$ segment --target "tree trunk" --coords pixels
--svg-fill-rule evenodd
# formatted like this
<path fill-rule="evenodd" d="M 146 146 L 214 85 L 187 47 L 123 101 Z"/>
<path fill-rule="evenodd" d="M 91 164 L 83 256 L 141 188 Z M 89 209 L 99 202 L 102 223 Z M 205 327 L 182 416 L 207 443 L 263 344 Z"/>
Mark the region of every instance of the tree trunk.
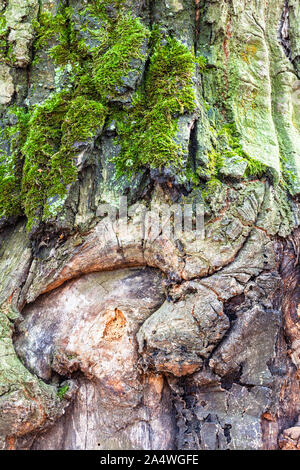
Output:
<path fill-rule="evenodd" d="M 300 0 L 53 0 L 1 0 L 0 5 L 0 383 L 0 449 L 300 449 L 300 395 L 299 391 L 300 341 L 300 80 Z M 159 210 L 162 224 L 157 228 Z"/>

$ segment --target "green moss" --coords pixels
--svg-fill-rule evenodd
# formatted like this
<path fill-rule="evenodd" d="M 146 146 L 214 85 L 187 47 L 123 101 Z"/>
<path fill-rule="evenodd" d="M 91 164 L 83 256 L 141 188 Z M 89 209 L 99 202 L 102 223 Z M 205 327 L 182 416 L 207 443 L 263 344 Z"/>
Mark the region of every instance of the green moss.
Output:
<path fill-rule="evenodd" d="M 201 55 L 196 57 L 196 62 L 198 65 L 199 69 L 201 73 L 205 73 L 207 70 L 208 59 Z M 207 105 L 209 106 L 208 103 Z"/>
<path fill-rule="evenodd" d="M 4 216 L 9 217 L 21 214 L 20 197 L 20 187 L 18 178 L 16 174 L 16 160 L 11 156 L 8 157 L 5 153 L 0 156 L 0 217 Z"/>
<path fill-rule="evenodd" d="M 201 191 L 201 195 L 205 203 L 208 203 L 211 199 L 222 186 L 222 182 L 216 177 L 211 175 L 211 179 L 206 183 L 205 188 Z"/>
<path fill-rule="evenodd" d="M 246 160 L 248 164 L 245 175 L 247 177 L 260 177 L 267 172 L 267 166 L 262 163 L 258 160 L 250 156 L 244 151 L 240 142 L 240 137 L 236 127 L 235 123 L 230 123 L 224 125 L 221 129 L 218 134 L 224 140 L 223 147 L 224 148 L 223 153 L 223 158 L 239 157 Z"/>
<path fill-rule="evenodd" d="M 3 151 L 0 157 L 0 214 L 7 217 L 20 214 L 23 209 L 28 219 L 27 228 L 31 229 L 35 220 L 44 219 L 53 215 L 53 208 L 49 210 L 47 202 L 49 198 L 54 197 L 64 198 L 66 191 L 66 187 L 76 179 L 77 173 L 74 160 L 77 152 L 73 144 L 85 141 L 93 137 L 98 130 L 102 130 L 107 112 L 106 107 L 99 102 L 89 99 L 85 96 L 77 96 L 73 97 L 72 93 L 64 91 L 55 94 L 41 105 L 36 106 L 27 114 L 23 109 L 13 108 L 12 112 L 17 120 L 17 124 L 7 128 L 2 138 L 10 138 L 10 154 Z"/>
<path fill-rule="evenodd" d="M 50 187 L 56 186 L 57 177 L 55 183 L 52 180 L 53 175 L 52 168 L 54 160 L 57 160 L 62 134 L 61 128 L 64 117 L 66 113 L 69 96 L 62 92 L 54 95 L 43 104 L 35 107 L 29 121 L 29 128 L 27 138 L 21 150 L 24 157 L 24 163 L 22 183 L 22 201 L 25 213 L 28 219 L 28 229 L 32 228 L 33 223 L 41 217 L 43 205 L 45 204 L 48 192 Z M 62 186 L 69 184 L 76 177 L 76 173 L 71 161 L 65 155 L 60 165 L 58 178 L 60 182 L 59 187 L 54 189 L 60 194 L 62 190 Z"/>
<path fill-rule="evenodd" d="M 3 13 L 4 12 L 0 12 L 0 57 L 2 60 L 5 59 L 7 51 L 7 37 L 8 33 L 6 23 L 6 19 Z"/>
<path fill-rule="evenodd" d="M 35 221 L 56 215 L 54 209 L 60 210 L 59 204 L 48 204 L 52 197 L 61 200 L 65 197 L 67 186 L 76 180 L 77 174 L 75 163 L 76 150 L 74 144 L 92 138 L 98 130 L 102 130 L 108 109 L 98 100 L 92 99 L 88 94 L 80 95 L 78 88 L 74 84 L 67 90 L 63 90 L 53 95 L 42 104 L 34 107 L 28 112 L 26 127 L 22 141 L 18 140 L 17 145 L 14 136 L 22 123 L 21 114 L 18 115 L 18 124 L 10 128 L 9 135 L 11 142 L 10 147 L 15 146 L 16 150 L 11 154 L 3 152 L 0 158 L 0 188 L 2 189 L 0 199 L 0 214 L 7 216 L 18 214 L 23 210 L 28 219 L 27 228 L 31 229 Z M 47 46 L 54 37 L 58 42 L 57 46 L 49 48 L 49 53 L 54 59 L 56 64 L 78 63 L 73 72 L 82 74 L 91 66 L 82 44 L 76 38 L 71 18 L 72 12 L 70 8 L 64 8 L 54 17 L 49 13 L 43 13 L 39 19 L 39 23 L 35 23 L 37 38 L 35 45 L 36 50 Z M 94 89 L 92 95 L 98 97 Z"/>
<path fill-rule="evenodd" d="M 163 38 L 159 32 L 155 30 L 150 59 L 150 63 L 144 86 L 134 97 L 132 111 L 121 114 L 118 125 L 119 140 L 121 144 L 121 153 L 114 161 L 116 165 L 118 175 L 125 173 L 131 173 L 143 167 L 148 166 L 156 168 L 166 166 L 181 167 L 183 162 L 183 152 L 181 146 L 176 140 L 178 129 L 178 116 L 196 111 L 197 105 L 192 81 L 195 71 L 195 57 L 184 45 L 174 38 Z"/>
<path fill-rule="evenodd" d="M 229 123 L 223 125 L 217 134 L 218 141 L 217 148 L 212 150 L 209 155 L 209 163 L 208 168 L 210 176 L 217 176 L 220 169 L 228 159 L 239 157 L 237 158 L 247 161 L 247 167 L 244 177 L 261 177 L 267 170 L 266 165 L 251 157 L 244 151 L 240 141 L 240 137 L 236 127 L 235 123 Z"/>
<path fill-rule="evenodd" d="M 4 9 L 0 14 L 0 60 L 12 66 L 15 62 L 16 60 L 15 56 L 13 52 L 13 45 L 8 41 L 9 31 L 6 18 L 4 14 Z"/>
<path fill-rule="evenodd" d="M 48 11 L 41 13 L 38 19 L 34 23 L 36 34 L 36 38 L 34 46 L 35 51 L 43 49 L 47 49 L 54 40 L 57 44 L 49 48 L 48 52 L 56 65 L 65 65 L 69 63 L 76 69 L 82 64 L 87 57 L 87 50 L 82 41 L 77 40 L 75 29 L 71 20 L 72 16 L 72 9 L 69 7 L 62 7 L 56 15 L 54 16 Z"/>
<path fill-rule="evenodd" d="M 21 154 L 20 149 L 24 143 L 26 137 L 28 125 L 29 115 L 24 109 L 13 106 L 10 109 L 8 113 L 13 116 L 16 122 L 13 126 L 8 126 L 1 132 L 0 140 L 3 148 L 0 152 L 0 217 L 2 216 L 9 217 L 19 215 L 21 212 L 21 190 L 22 168 L 23 159 Z M 7 142 L 9 146 L 8 151 L 4 151 L 5 145 Z"/>
<path fill-rule="evenodd" d="M 80 142 L 84 142 L 94 137 L 97 132 L 101 132 L 106 118 L 107 108 L 100 103 L 89 99 L 85 96 L 77 96 L 69 103 L 61 125 L 61 132 L 62 136 L 60 144 L 59 151 L 53 154 L 51 160 L 51 167 L 49 170 L 50 183 L 45 194 L 46 198 L 43 215 L 44 220 L 55 215 L 54 208 L 60 209 L 59 205 L 54 205 L 49 204 L 49 199 L 54 198 L 60 198 L 63 202 L 66 191 L 66 186 L 76 180 L 77 172 L 75 165 L 75 157 L 78 152 L 74 144 L 78 145 Z"/>
<path fill-rule="evenodd" d="M 56 216 L 65 201 L 68 186 L 77 179 L 76 157 L 79 144 L 99 135 L 107 119 L 117 118 L 118 141 L 121 145 L 121 153 L 115 160 L 117 175 L 129 174 L 148 166 L 152 167 L 173 166 L 179 169 L 183 164 L 183 150 L 177 138 L 179 116 L 196 111 L 197 105 L 193 84 L 196 62 L 204 71 L 205 63 L 199 59 L 174 37 L 165 37 L 157 27 L 151 33 L 139 20 L 121 8 L 116 9 L 116 16 L 110 17 L 107 13 L 108 1 L 93 0 L 81 14 L 84 22 L 88 15 L 94 15 L 98 30 L 89 29 L 89 33 L 100 42 L 98 47 L 87 47 L 82 37 L 78 35 L 71 8 L 61 8 L 54 18 L 50 13 L 43 13 L 35 24 L 36 32 L 35 50 L 47 49 L 57 66 L 67 67 L 71 77 L 68 86 L 49 97 L 43 104 L 34 106 L 28 113 L 22 135 L 22 141 L 18 141 L 14 153 L 1 157 L 0 174 L 0 183 L 3 190 L 0 199 L 0 213 L 6 216 L 23 211 L 27 217 L 29 231 L 37 221 Z M 133 97 L 127 97 L 123 106 L 121 97 L 128 77 L 136 83 L 150 49 L 150 60 L 144 83 Z M 115 0 L 114 4 L 121 7 L 124 1 Z M 18 126 L 23 122 L 19 115 Z M 87 21 L 85 28 L 92 23 Z M 16 132 L 13 126 L 10 131 Z"/>
<path fill-rule="evenodd" d="M 29 121 L 29 131 L 25 142 L 21 150 L 25 160 L 23 171 L 22 188 L 22 202 L 28 221 L 28 229 L 31 229 L 35 220 L 41 218 L 46 219 L 54 214 L 48 207 L 47 200 L 54 197 L 63 198 L 66 193 L 66 187 L 76 180 L 77 172 L 75 164 L 76 149 L 73 144 L 83 142 L 94 136 L 97 130 L 102 129 L 106 115 L 106 108 L 100 103 L 89 99 L 85 96 L 72 97 L 71 93 L 63 91 L 46 100 L 43 105 L 37 106 L 33 112 Z"/>
<path fill-rule="evenodd" d="M 100 97 L 104 100 L 110 97 L 114 97 L 120 88 L 124 87 L 124 80 L 128 73 L 134 74 L 141 61 L 146 58 L 146 47 L 147 41 L 150 35 L 150 31 L 137 19 L 128 14 L 119 20 L 109 39 L 110 48 L 102 55 L 98 56 L 96 52 L 93 67 L 93 79 L 95 87 Z"/>
<path fill-rule="evenodd" d="M 213 176 L 218 175 L 220 168 L 224 165 L 225 161 L 225 156 L 221 155 L 223 153 L 216 151 L 213 147 L 211 151 L 208 155 L 209 160 L 208 163 L 208 174 L 209 176 Z"/>
<path fill-rule="evenodd" d="M 69 389 L 69 385 L 67 384 L 59 388 L 57 392 L 57 396 L 62 400 L 65 396 L 65 395 L 68 391 Z"/>
<path fill-rule="evenodd" d="M 62 125 L 62 132 L 64 136 L 64 141 L 66 142 L 66 146 L 70 143 L 77 141 L 81 142 L 93 137 L 97 128 L 102 129 L 105 119 L 107 113 L 107 109 L 101 102 L 92 100 L 85 96 L 76 96 L 71 102 Z"/>
<path fill-rule="evenodd" d="M 226 164 L 226 160 L 233 160 L 234 163 L 238 164 L 242 162 L 246 162 L 247 166 L 244 174 L 244 178 L 259 178 L 264 175 L 268 175 L 268 168 L 259 161 L 251 157 L 244 151 L 240 142 L 240 137 L 238 132 L 234 123 L 226 123 L 221 126 L 218 131 L 214 127 L 210 127 L 211 145 L 210 151 L 206 151 L 207 164 L 199 167 L 194 172 L 189 169 L 188 177 L 193 184 L 201 189 L 203 199 L 208 202 L 217 190 L 222 186 L 222 182 L 224 177 L 221 171 Z"/>
<path fill-rule="evenodd" d="M 286 157 L 284 157 L 281 153 L 280 158 L 281 173 L 282 177 L 280 183 L 281 187 L 285 189 L 286 190 L 290 191 L 290 188 L 293 187 L 296 177 L 295 173 L 289 164 L 289 163 Z"/>
<path fill-rule="evenodd" d="M 126 0 L 91 0 L 88 5 L 86 9 L 86 11 L 100 18 L 104 21 L 106 21 L 110 22 L 111 20 L 109 16 L 108 17 L 108 12 L 107 8 L 114 9 L 118 11 L 122 12 L 122 7 L 126 4 Z"/>

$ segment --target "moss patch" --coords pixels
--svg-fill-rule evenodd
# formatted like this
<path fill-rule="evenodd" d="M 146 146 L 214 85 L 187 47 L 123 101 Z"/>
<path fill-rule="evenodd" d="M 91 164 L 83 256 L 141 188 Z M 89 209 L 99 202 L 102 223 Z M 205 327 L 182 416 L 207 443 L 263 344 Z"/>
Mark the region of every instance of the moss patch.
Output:
<path fill-rule="evenodd" d="M 49 97 L 43 104 L 34 106 L 26 115 L 26 122 L 19 111 L 17 126 L 22 126 L 22 136 L 13 152 L 3 153 L 0 163 L 0 179 L 3 189 L 0 199 L 0 214 L 6 216 L 23 211 L 28 219 L 27 228 L 31 229 L 35 223 L 56 215 L 62 207 L 68 186 L 77 179 L 76 159 L 78 144 L 94 138 L 100 133 L 107 119 L 117 118 L 118 139 L 121 146 L 121 153 L 115 160 L 117 174 L 131 174 L 146 166 L 157 167 L 172 165 L 179 168 L 182 164 L 182 149 L 177 139 L 179 116 L 195 111 L 197 106 L 193 83 L 197 58 L 174 37 L 164 36 L 156 27 L 152 32 L 123 7 L 123 1 L 92 0 L 87 7 L 79 12 L 83 26 L 79 35 L 73 10 L 68 7 L 61 8 L 54 18 L 50 13 L 43 13 L 35 24 L 36 32 L 35 49 L 46 48 L 57 66 L 68 68 L 69 78 L 68 86 Z M 132 96 L 143 70 L 142 66 L 150 53 L 150 60 L 143 86 Z M 114 15 L 108 14 L 107 7 L 113 3 L 116 8 Z M 123 101 L 124 90 L 132 90 L 130 96 Z M 88 34 L 88 42 L 82 36 L 83 32 Z M 15 133 L 17 128 L 11 127 L 11 134 Z M 206 65 L 201 61 L 200 65 L 203 69 Z M 95 38 L 97 46 L 92 46 Z"/>
<path fill-rule="evenodd" d="M 228 158 L 236 156 L 246 160 L 248 164 L 246 171 L 245 176 L 251 177 L 261 177 L 267 170 L 267 166 L 262 163 L 254 158 L 250 156 L 243 150 L 235 123 L 230 123 L 223 126 L 219 132 L 218 135 L 225 140 L 224 144 L 224 149 L 223 154 L 225 158 Z"/>
<path fill-rule="evenodd" d="M 151 32 L 137 19 L 128 14 L 119 20 L 109 38 L 107 51 L 102 55 L 97 52 L 94 53 L 93 74 L 93 82 L 96 90 L 101 98 L 105 101 L 115 96 L 118 91 L 124 86 L 124 80 L 128 73 L 134 74 L 138 69 L 139 60 L 144 60 L 146 57 L 146 46 Z"/>
<path fill-rule="evenodd" d="M 0 217 L 4 215 L 7 217 L 16 216 L 21 214 L 21 189 L 22 171 L 23 157 L 20 149 L 21 149 L 25 142 L 28 128 L 29 115 L 23 108 L 11 107 L 8 114 L 16 121 L 14 125 L 8 126 L 1 132 L 0 139 L 2 150 L 0 150 Z M 8 145 L 8 151 L 4 148 Z"/>
<path fill-rule="evenodd" d="M 119 115 L 118 126 L 119 140 L 121 144 L 121 153 L 114 161 L 116 165 L 118 175 L 125 173 L 132 173 L 145 166 L 149 166 L 155 168 L 173 166 L 178 168 L 182 166 L 183 153 L 180 143 L 176 141 L 178 129 L 178 117 L 186 113 L 191 113 L 197 109 L 196 99 L 192 80 L 195 73 L 196 60 L 193 54 L 182 44 L 177 39 L 169 37 L 165 38 L 157 29 L 152 35 L 152 50 L 149 68 L 144 85 L 134 96 L 133 109 L 129 112 L 124 112 Z"/>
<path fill-rule="evenodd" d="M 16 60 L 15 56 L 13 52 L 13 45 L 8 40 L 9 33 L 10 31 L 7 25 L 7 21 L 4 14 L 4 10 L 3 12 L 0 12 L 0 60 L 5 63 L 12 66 L 15 64 Z"/>
<path fill-rule="evenodd" d="M 57 390 L 57 395 L 61 400 L 66 396 L 64 395 L 68 392 L 69 388 L 69 385 L 67 384 L 61 387 Z"/>
<path fill-rule="evenodd" d="M 244 151 L 240 142 L 239 134 L 234 123 L 225 123 L 217 132 L 214 128 L 210 132 L 215 136 L 215 140 L 211 150 L 208 154 L 208 164 L 205 173 L 208 178 L 220 178 L 219 172 L 226 162 L 225 160 L 236 159 L 240 162 L 246 161 L 247 165 L 244 177 L 262 177 L 267 171 L 267 166 L 264 165 L 259 161 L 251 157 Z M 203 171 L 200 167 L 199 176 L 201 176 Z"/>
<path fill-rule="evenodd" d="M 192 183 L 200 189 L 202 196 L 205 201 L 209 201 L 214 194 L 219 191 L 225 178 L 236 178 L 240 179 L 255 178 L 260 178 L 264 176 L 271 176 L 268 167 L 250 156 L 244 151 L 240 141 L 240 137 L 235 125 L 235 123 L 221 123 L 218 119 L 219 127 L 218 131 L 214 126 L 210 126 L 209 134 L 211 138 L 210 147 L 208 145 L 201 157 L 202 164 L 194 171 L 190 168 L 187 169 L 188 176 Z M 228 170 L 228 165 L 231 165 L 231 174 Z"/>
<path fill-rule="evenodd" d="M 62 137 L 62 123 L 67 110 L 68 100 L 68 96 L 64 93 L 60 93 L 49 99 L 41 106 L 37 106 L 33 111 L 29 123 L 29 128 L 27 138 L 24 145 L 21 150 L 25 160 L 23 169 L 22 188 L 22 201 L 25 212 L 28 218 L 28 227 L 30 230 L 35 219 L 41 218 L 42 208 L 46 201 L 49 188 L 60 194 L 65 191 L 65 186 L 73 181 L 76 176 L 76 170 L 69 155 L 62 155 L 59 150 Z M 53 175 L 52 169 L 54 165 L 59 174 Z M 58 166 L 58 160 L 61 156 L 60 164 Z M 52 180 L 54 175 L 55 181 Z"/>

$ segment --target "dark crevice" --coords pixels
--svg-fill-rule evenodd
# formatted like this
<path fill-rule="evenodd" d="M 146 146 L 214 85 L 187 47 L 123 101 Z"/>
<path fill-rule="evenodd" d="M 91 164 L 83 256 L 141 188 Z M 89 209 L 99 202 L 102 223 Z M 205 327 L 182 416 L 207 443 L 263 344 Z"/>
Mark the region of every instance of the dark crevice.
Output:
<path fill-rule="evenodd" d="M 196 171 L 197 163 L 196 164 L 198 148 L 197 129 L 198 123 L 196 119 L 195 121 L 192 128 L 191 128 L 189 144 L 188 153 L 189 153 L 188 164 L 192 169 L 193 173 L 194 172 Z"/>
<path fill-rule="evenodd" d="M 243 293 L 232 298 L 223 304 L 224 314 L 228 317 L 229 321 L 229 327 L 222 339 L 214 348 L 211 353 L 208 359 L 205 361 L 208 366 L 209 361 L 223 342 L 229 337 L 234 327 L 238 317 L 237 315 L 237 311 L 242 309 L 242 307 L 245 301 L 245 296 Z"/>
<path fill-rule="evenodd" d="M 228 391 L 231 390 L 232 387 L 234 383 L 238 384 L 242 384 L 240 383 L 240 379 L 243 373 L 243 365 L 241 364 L 239 368 L 229 374 L 228 374 L 221 379 L 221 387 L 226 390 Z"/>
<path fill-rule="evenodd" d="M 235 322 L 237 319 L 237 310 L 240 309 L 245 300 L 245 296 L 243 293 L 232 298 L 228 301 L 224 303 L 224 312 L 227 316 L 230 322 L 231 328 L 233 327 Z M 249 283 L 252 280 L 250 279 Z"/>
<path fill-rule="evenodd" d="M 152 0 L 148 0 L 149 6 L 149 24 L 151 30 L 153 28 L 154 20 L 154 1 Z"/>
<path fill-rule="evenodd" d="M 292 61 L 291 52 L 291 46 L 289 33 L 290 29 L 289 14 L 289 0 L 285 0 L 284 6 L 280 22 L 280 27 L 278 33 L 278 39 L 282 46 L 286 56 L 287 56 L 290 61 Z"/>
<path fill-rule="evenodd" d="M 201 423 L 197 417 L 196 412 L 197 398 L 194 394 L 195 390 L 190 385 L 185 377 L 182 377 L 174 382 L 173 380 L 169 381 L 170 388 L 173 396 L 173 403 L 177 425 L 177 431 L 176 435 L 177 443 L 176 448 L 182 450 L 201 449 L 200 432 Z"/>
<path fill-rule="evenodd" d="M 199 38 L 200 32 L 201 15 L 201 11 L 202 9 L 200 0 L 195 0 L 195 51 L 196 53 L 197 46 L 197 42 Z"/>
<path fill-rule="evenodd" d="M 224 431 L 224 435 L 228 444 L 230 444 L 231 440 L 231 433 L 230 431 L 232 427 L 233 426 L 229 424 L 225 424 L 224 429 L 223 427 Z"/>

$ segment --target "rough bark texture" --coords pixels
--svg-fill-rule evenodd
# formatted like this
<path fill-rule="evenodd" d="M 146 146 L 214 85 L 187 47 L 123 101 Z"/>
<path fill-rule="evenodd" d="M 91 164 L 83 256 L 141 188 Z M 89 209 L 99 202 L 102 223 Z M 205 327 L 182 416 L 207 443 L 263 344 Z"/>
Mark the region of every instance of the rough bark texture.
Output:
<path fill-rule="evenodd" d="M 0 209 L 0 449 L 300 449 L 300 204 L 300 113 L 299 90 L 300 68 L 300 0 L 191 0 L 87 1 L 5 0 L 0 1 L 0 116 L 1 120 Z M 191 56 L 196 64 L 172 81 L 177 72 L 168 67 L 161 71 L 162 89 L 179 82 L 169 102 L 170 114 L 165 117 L 163 104 L 160 126 L 176 123 L 165 151 L 174 147 L 180 161 L 155 163 L 158 153 L 151 154 L 144 134 L 153 125 L 144 100 L 137 106 L 135 92 L 145 93 L 154 110 L 159 101 L 151 86 L 160 51 L 171 46 L 177 50 L 175 69 Z M 179 204 L 201 202 L 205 205 L 205 238 L 196 238 L 194 231 L 185 231 L 178 241 L 164 232 L 157 236 L 141 229 L 142 215 L 152 204 L 170 206 L 175 202 Z M 139 30 L 140 48 L 130 49 L 119 78 L 112 84 L 101 74 L 107 65 L 99 52 L 105 38 L 97 33 L 107 21 L 109 34 L 118 26 L 120 13 Z M 130 211 L 128 232 L 120 231 L 109 216 L 99 213 L 101 203 L 115 203 L 120 193 L 128 196 Z M 34 153 L 32 143 L 45 115 L 50 127 L 54 113 L 64 116 L 47 141 L 39 141 Z M 88 104 L 92 118 L 88 130 L 79 131 L 80 108 Z M 133 121 L 129 139 L 115 115 L 119 111 Z M 134 170 L 134 176 L 115 176 L 121 161 Z M 50 100 L 67 90 L 64 100 L 71 105 L 66 111 Z M 159 150 L 165 143 L 155 146 L 160 130 L 156 129 L 150 144 Z M 102 12 L 84 11 L 88 3 L 98 6 Z M 191 105 L 181 97 L 182 90 L 194 97 Z M 131 163 L 130 145 L 141 152 Z M 61 45 L 66 37 L 67 45 L 49 54 L 49 48 Z M 78 131 L 70 146 L 66 139 L 74 130 Z M 92 71 L 93 85 L 87 85 L 87 71 Z M 111 51 L 120 38 L 116 38 L 104 51 Z M 138 121 L 141 114 L 147 125 L 145 130 Z M 52 16 L 60 27 L 53 31 Z M 83 122 L 88 122 L 89 114 L 84 110 Z M 70 174 L 63 171 L 71 161 Z M 59 186 L 52 185 L 58 173 Z M 20 108 L 28 116 L 23 122 Z M 40 159 L 50 150 L 50 158 Z M 70 160 L 57 160 L 70 154 Z M 73 55 L 65 58 L 67 48 Z"/>

